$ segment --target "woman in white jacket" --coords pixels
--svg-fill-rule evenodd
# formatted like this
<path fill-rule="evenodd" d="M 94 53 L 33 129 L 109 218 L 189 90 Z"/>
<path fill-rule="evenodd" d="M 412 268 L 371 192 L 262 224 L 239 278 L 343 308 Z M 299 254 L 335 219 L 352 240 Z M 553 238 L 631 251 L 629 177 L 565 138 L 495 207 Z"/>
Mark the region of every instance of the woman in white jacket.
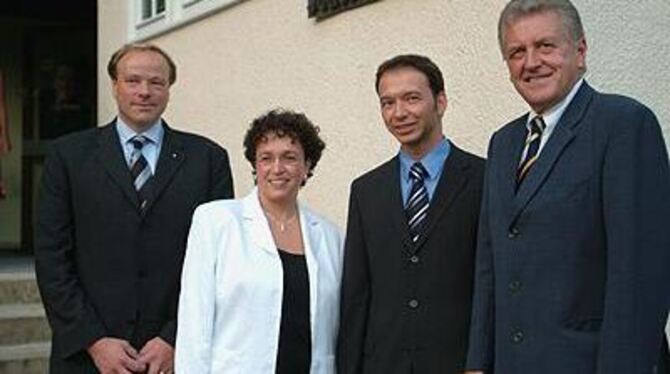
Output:
<path fill-rule="evenodd" d="M 339 292 L 342 258 L 342 241 L 338 228 L 297 201 L 299 189 L 311 175 L 325 145 L 318 135 L 318 129 L 303 114 L 274 110 L 254 120 L 244 138 L 245 156 L 253 166 L 257 187 L 244 199 L 215 201 L 199 206 L 194 213 L 184 264 L 178 318 L 175 365 L 176 373 L 269 374 L 291 373 L 331 374 L 335 372 L 334 360 L 339 308 Z"/>

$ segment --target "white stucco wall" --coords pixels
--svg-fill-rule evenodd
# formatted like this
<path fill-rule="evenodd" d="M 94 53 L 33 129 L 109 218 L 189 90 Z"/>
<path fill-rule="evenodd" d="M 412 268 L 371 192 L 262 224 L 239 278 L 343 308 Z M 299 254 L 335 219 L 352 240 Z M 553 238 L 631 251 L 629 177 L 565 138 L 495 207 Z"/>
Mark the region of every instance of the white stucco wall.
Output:
<path fill-rule="evenodd" d="M 382 125 L 373 84 L 377 64 L 397 53 L 413 52 L 428 55 L 442 68 L 446 81 L 449 106 L 444 122 L 445 134 L 462 148 L 484 155 L 491 131 L 525 111 L 525 106 L 512 88 L 498 50 L 496 32 L 497 19 L 505 0 L 383 0 L 318 23 L 306 18 L 306 0 L 248 0 L 197 22 L 149 40 L 166 49 L 178 63 L 179 71 L 166 118 L 175 127 L 204 134 L 217 141 L 230 151 L 238 195 L 244 194 L 253 186 L 249 166 L 242 156 L 242 138 L 250 120 L 268 109 L 279 106 L 303 111 L 321 127 L 327 150 L 312 179 L 302 193 L 302 198 L 343 226 L 346 219 L 348 190 L 351 179 L 395 154 L 398 146 Z M 589 46 L 587 79 L 598 88 L 634 96 L 649 105 L 660 118 L 667 140 L 670 136 L 670 71 L 664 66 L 670 57 L 670 2 L 663 0 L 632 2 L 625 0 L 575 0 L 584 21 Z M 126 1 L 99 1 L 99 26 L 100 122 L 107 121 L 116 112 L 104 69 L 109 55 L 127 40 L 128 5 Z"/>

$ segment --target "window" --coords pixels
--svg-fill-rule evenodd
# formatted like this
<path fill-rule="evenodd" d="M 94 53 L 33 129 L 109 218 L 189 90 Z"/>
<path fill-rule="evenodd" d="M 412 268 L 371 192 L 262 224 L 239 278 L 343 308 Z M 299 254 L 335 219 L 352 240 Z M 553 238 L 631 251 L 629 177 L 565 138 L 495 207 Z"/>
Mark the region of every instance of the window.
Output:
<path fill-rule="evenodd" d="M 146 21 L 157 18 L 165 13 L 165 0 L 141 0 L 141 20 Z"/>
<path fill-rule="evenodd" d="M 308 0 L 308 17 L 320 20 L 334 15 L 349 9 L 357 7 L 377 1 L 378 0 Z"/>
<path fill-rule="evenodd" d="M 148 38 L 156 36 L 200 19 L 216 12 L 234 5 L 245 0 L 128 0 L 131 4 L 130 9 L 131 13 L 131 17 L 134 21 L 129 25 L 128 34 L 129 41 L 141 41 Z"/>

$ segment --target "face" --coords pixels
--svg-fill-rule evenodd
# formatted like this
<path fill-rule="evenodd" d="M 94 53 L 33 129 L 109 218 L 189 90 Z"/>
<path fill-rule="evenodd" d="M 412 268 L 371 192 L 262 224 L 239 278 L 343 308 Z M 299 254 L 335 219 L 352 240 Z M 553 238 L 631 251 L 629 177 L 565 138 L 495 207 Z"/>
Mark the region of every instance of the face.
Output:
<path fill-rule="evenodd" d="M 401 144 L 402 149 L 414 156 L 421 157 L 436 145 L 442 138 L 442 129 L 441 118 L 447 106 L 446 96 L 443 91 L 434 98 L 427 78 L 422 72 L 410 67 L 402 67 L 387 71 L 382 76 L 379 82 L 379 94 L 382 117 L 388 130 Z"/>
<path fill-rule="evenodd" d="M 262 201 L 277 203 L 295 203 L 299 189 L 306 178 L 309 168 L 309 164 L 305 159 L 304 151 L 301 145 L 288 136 L 280 137 L 273 133 L 267 135 L 266 139 L 262 140 L 256 147 L 256 155 L 255 168 L 259 193 Z"/>
<path fill-rule="evenodd" d="M 510 73 L 510 79 L 519 93 L 535 112 L 541 114 L 559 102 L 566 96 L 585 68 L 586 43 L 583 37 L 579 42 L 575 43 L 564 26 L 558 13 L 551 11 L 523 16 L 509 24 L 504 31 L 504 39 L 503 54 Z"/>
<path fill-rule="evenodd" d="M 117 79 L 113 83 L 113 93 L 117 103 L 119 115 L 124 122 L 137 131 L 142 131 L 159 119 L 166 107 L 169 99 L 169 68 L 167 63 L 161 55 L 152 51 L 132 51 L 125 55 L 117 64 Z"/>

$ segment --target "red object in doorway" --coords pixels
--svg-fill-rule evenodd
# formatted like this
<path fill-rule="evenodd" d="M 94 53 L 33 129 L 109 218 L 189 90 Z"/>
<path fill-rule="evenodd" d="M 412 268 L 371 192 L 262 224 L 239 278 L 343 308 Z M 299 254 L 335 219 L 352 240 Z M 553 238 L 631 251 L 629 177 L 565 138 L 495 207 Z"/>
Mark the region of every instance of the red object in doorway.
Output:
<path fill-rule="evenodd" d="M 0 72 L 0 158 L 11 150 L 11 145 L 9 136 L 7 107 L 6 104 L 4 79 L 1 69 Z M 0 199 L 5 199 L 7 192 L 2 176 L 2 169 L 0 164 Z"/>

